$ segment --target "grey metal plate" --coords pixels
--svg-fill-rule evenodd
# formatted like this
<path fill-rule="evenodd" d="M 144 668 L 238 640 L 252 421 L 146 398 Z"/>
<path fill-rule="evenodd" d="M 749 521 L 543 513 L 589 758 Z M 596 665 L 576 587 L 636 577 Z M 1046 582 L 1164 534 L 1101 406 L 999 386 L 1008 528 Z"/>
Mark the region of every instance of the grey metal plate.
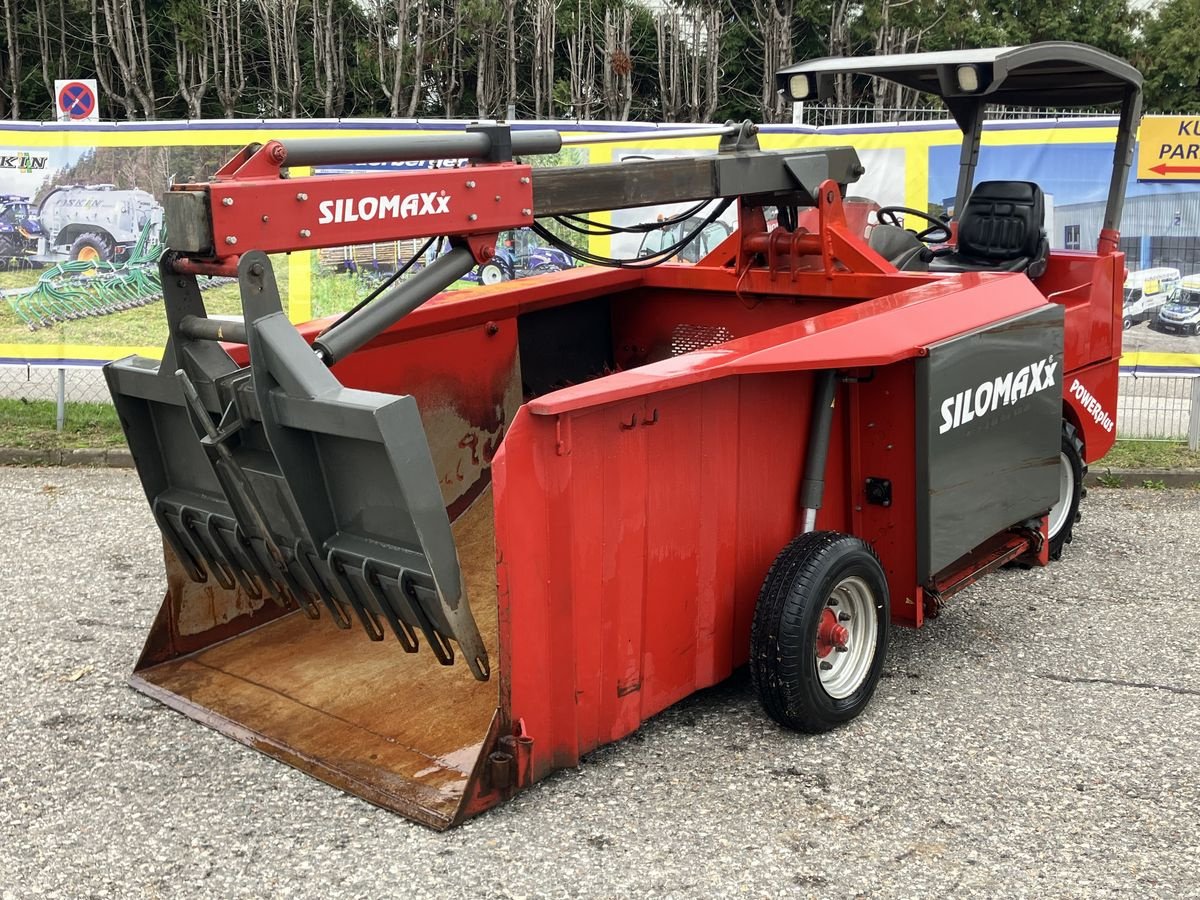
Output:
<path fill-rule="evenodd" d="M 1058 473 L 1062 411 L 1063 307 L 1052 304 L 931 346 L 917 365 L 918 574 L 922 583 L 994 535 L 1029 518 L 1043 514 L 1058 500 Z"/>

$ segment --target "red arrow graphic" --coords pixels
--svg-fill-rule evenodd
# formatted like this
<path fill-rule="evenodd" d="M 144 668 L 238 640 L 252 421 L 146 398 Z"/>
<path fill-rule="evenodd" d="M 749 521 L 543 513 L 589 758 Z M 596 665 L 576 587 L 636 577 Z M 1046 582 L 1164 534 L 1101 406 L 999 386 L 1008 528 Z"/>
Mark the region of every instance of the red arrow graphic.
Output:
<path fill-rule="evenodd" d="M 1160 175 L 1165 175 L 1169 173 L 1193 173 L 1200 174 L 1200 166 L 1172 166 L 1164 163 L 1158 165 L 1150 168 L 1150 171 Z"/>

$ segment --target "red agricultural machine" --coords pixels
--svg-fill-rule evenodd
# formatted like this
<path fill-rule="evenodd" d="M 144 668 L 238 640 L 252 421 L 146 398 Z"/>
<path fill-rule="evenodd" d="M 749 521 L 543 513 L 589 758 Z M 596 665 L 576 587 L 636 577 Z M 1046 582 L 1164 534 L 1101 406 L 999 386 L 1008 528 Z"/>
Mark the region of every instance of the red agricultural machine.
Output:
<path fill-rule="evenodd" d="M 133 676 L 133 686 L 180 711 L 329 783 L 440 830 L 481 812 L 747 663 L 766 712 L 783 725 L 815 733 L 851 719 L 867 706 L 882 668 L 891 623 L 921 627 L 954 593 L 1005 563 L 1048 564 L 1072 538 L 1085 466 L 1113 444 L 1124 266 L 1116 234 L 1140 101 L 1140 75 L 1123 62 L 1083 45 L 1052 43 L 1014 49 L 807 62 L 780 73 L 780 87 L 795 101 L 824 95 L 835 75 L 864 72 L 941 96 L 964 132 L 955 222 L 932 219 L 920 236 L 888 222 L 925 213 L 885 208 L 869 242 L 846 221 L 842 199 L 863 170 L 852 149 L 760 151 L 752 125 L 725 128 L 718 153 L 629 164 L 532 169 L 519 156 L 558 150 L 559 133 L 483 125 L 445 136 L 273 142 L 244 149 L 205 184 L 175 185 L 164 202 L 172 251 L 160 263 L 171 336 L 161 361 L 133 358 L 110 364 L 105 373 L 165 546 L 168 591 Z M 973 180 L 986 104 L 1121 106 L 1105 229 L 1095 252 L 1047 251 L 1037 184 Z M 695 265 L 658 264 L 680 249 L 504 284 L 451 296 L 438 294 L 493 254 L 499 231 L 528 226 L 553 245 L 552 220 L 602 232 L 589 211 L 690 201 L 698 230 L 735 203 L 739 227 Z M 452 249 L 343 317 L 295 326 L 286 319 L 267 253 L 430 235 L 447 235 Z M 290 166 L 453 157 L 472 160 L 465 169 L 288 178 Z M 237 274 L 244 322 L 208 319 L 195 278 Z"/>

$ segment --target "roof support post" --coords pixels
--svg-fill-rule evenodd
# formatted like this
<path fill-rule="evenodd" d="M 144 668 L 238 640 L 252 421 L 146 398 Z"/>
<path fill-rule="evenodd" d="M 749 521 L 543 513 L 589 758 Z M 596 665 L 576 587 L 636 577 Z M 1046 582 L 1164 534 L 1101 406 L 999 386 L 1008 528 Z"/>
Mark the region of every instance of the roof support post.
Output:
<path fill-rule="evenodd" d="M 1127 89 L 1121 107 L 1114 152 L 1113 167 L 1103 222 L 1100 251 L 1104 253 L 1105 232 L 1118 233 L 1123 210 L 1128 174 L 1132 164 L 1136 135 L 1141 109 L 1141 89 L 1132 87 Z"/>
<path fill-rule="evenodd" d="M 970 196 L 979 154 L 985 110 L 985 104 L 981 98 L 971 100 L 946 100 L 947 105 L 963 133 L 963 139 L 960 150 L 960 166 L 955 198 L 955 207 L 954 214 L 956 219 L 960 216 Z"/>

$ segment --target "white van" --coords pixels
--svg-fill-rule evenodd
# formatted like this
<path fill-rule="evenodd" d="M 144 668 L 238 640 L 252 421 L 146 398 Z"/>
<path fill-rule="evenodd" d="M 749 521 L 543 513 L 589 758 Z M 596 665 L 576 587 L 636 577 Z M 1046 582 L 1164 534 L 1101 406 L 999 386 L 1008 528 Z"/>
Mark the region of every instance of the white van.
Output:
<path fill-rule="evenodd" d="M 1129 273 L 1124 285 L 1123 316 L 1123 328 L 1129 328 L 1138 322 L 1153 319 L 1161 306 L 1173 300 L 1180 290 L 1181 276 L 1178 269 L 1162 267 L 1158 267 Z"/>
<path fill-rule="evenodd" d="M 1160 307 L 1155 324 L 1159 330 L 1174 333 L 1195 335 L 1200 334 L 1200 275 L 1191 275 L 1183 278 L 1177 295 L 1172 301 Z"/>

